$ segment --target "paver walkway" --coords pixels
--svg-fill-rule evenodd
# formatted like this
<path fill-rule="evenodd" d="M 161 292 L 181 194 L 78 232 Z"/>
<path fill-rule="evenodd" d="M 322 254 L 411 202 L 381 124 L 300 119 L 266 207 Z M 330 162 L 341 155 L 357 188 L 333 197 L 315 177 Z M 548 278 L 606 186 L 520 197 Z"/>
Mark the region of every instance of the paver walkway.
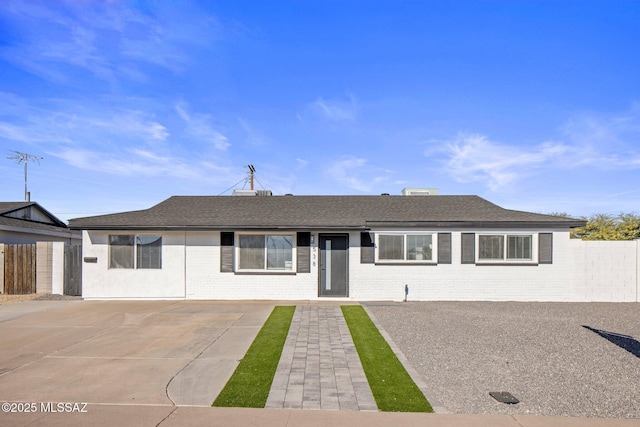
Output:
<path fill-rule="evenodd" d="M 297 306 L 265 408 L 329 409 L 334 410 L 378 410 L 350 334 L 339 305 L 304 305 Z"/>

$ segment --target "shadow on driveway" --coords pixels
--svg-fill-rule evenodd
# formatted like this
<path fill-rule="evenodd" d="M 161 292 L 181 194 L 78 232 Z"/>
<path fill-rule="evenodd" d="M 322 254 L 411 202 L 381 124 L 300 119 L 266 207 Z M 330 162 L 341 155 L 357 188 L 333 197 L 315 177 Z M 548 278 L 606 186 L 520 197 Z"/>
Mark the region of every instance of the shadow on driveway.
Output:
<path fill-rule="evenodd" d="M 640 358 L 640 342 L 630 336 L 607 331 L 601 330 L 584 325 L 581 325 L 585 328 L 599 335 L 614 344 L 629 352 L 635 356 Z"/>

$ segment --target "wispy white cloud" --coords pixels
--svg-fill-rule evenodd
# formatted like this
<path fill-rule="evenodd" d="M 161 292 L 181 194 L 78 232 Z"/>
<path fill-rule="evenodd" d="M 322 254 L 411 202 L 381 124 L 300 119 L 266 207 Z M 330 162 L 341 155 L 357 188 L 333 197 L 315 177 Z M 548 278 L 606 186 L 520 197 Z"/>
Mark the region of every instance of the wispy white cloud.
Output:
<path fill-rule="evenodd" d="M 343 156 L 329 165 L 325 172 L 325 176 L 330 179 L 349 189 L 356 190 L 362 192 L 371 192 L 374 188 L 374 186 L 380 184 L 389 180 L 389 175 L 393 172 L 375 167 L 367 167 L 368 159 L 351 156 Z"/>
<path fill-rule="evenodd" d="M 263 146 L 268 144 L 270 142 L 266 136 L 249 124 L 249 122 L 243 119 L 238 119 L 238 123 L 244 132 L 246 141 L 253 146 Z"/>
<path fill-rule="evenodd" d="M 157 3 L 147 15 L 122 2 L 3 2 L 0 6 L 0 15 L 7 16 L 12 25 L 4 30 L 13 36 L 0 50 L 0 57 L 29 72 L 54 81 L 69 82 L 69 67 L 88 71 L 97 78 L 113 84 L 120 79 L 135 80 L 146 80 L 148 75 L 141 70 L 147 65 L 159 67 L 175 73 L 181 72 L 189 61 L 188 47 L 205 47 L 212 42 L 220 31 L 218 21 L 200 12 L 186 15 L 180 8 L 195 6 L 183 5 L 172 7 Z"/>
<path fill-rule="evenodd" d="M 55 157 L 60 158 L 73 167 L 112 175 L 128 177 L 149 177 L 166 176 L 183 179 L 203 179 L 202 170 L 194 164 L 178 158 L 167 155 L 159 155 L 142 149 L 131 149 L 117 152 L 111 151 L 107 152 L 87 149 L 71 148 L 49 153 Z"/>
<path fill-rule="evenodd" d="M 494 142 L 486 135 L 460 133 L 453 140 L 443 141 L 430 141 L 430 148 L 424 152 L 427 157 L 440 159 L 443 164 L 442 171 L 461 183 L 480 182 L 493 191 L 498 191 L 524 178 L 534 175 L 541 169 L 556 170 L 589 167 L 598 170 L 636 169 L 640 167 L 640 147 L 636 144 L 640 137 L 640 104 L 634 104 L 628 111 L 618 114 L 577 114 L 563 127 L 562 132 L 556 141 L 527 146 Z"/>
<path fill-rule="evenodd" d="M 350 94 L 347 100 L 325 100 L 324 98 L 320 97 L 307 105 L 307 109 L 314 115 L 328 121 L 340 122 L 343 121 L 353 121 L 357 118 L 358 112 L 358 105 L 354 96 Z"/>
<path fill-rule="evenodd" d="M 10 148 L 29 145 L 34 152 L 58 159 L 75 168 L 117 176 L 171 177 L 199 181 L 211 181 L 219 177 L 228 175 L 226 160 L 217 155 L 213 162 L 207 151 L 192 143 L 194 138 L 204 141 L 214 150 L 219 151 L 229 145 L 225 136 L 207 126 L 204 119 L 198 115 L 191 117 L 185 110 L 181 110 L 185 126 L 170 120 L 161 120 L 147 110 L 155 111 L 155 103 L 137 99 L 133 102 L 124 102 L 125 106 L 103 102 L 92 103 L 69 100 L 26 100 L 11 94 L 0 94 L 0 140 Z M 174 116 L 174 111 L 159 111 Z M 171 130 L 166 123 L 171 123 Z"/>
<path fill-rule="evenodd" d="M 295 169 L 298 170 L 302 170 L 308 167 L 309 161 L 304 159 L 298 158 L 296 158 L 296 165 Z"/>
<path fill-rule="evenodd" d="M 567 153 L 569 147 L 560 143 L 546 143 L 533 147 L 520 147 L 501 144 L 491 141 L 484 136 L 475 134 L 460 134 L 452 141 L 446 142 L 443 149 L 446 158 L 443 170 L 458 181 L 467 183 L 471 182 L 484 181 L 488 187 L 494 191 L 530 174 L 532 169 L 541 167 Z"/>
<path fill-rule="evenodd" d="M 188 113 L 186 103 L 180 103 L 174 107 L 179 116 L 186 124 L 188 134 L 197 139 L 206 143 L 219 150 L 224 151 L 231 145 L 227 137 L 223 134 L 215 129 L 212 124 L 213 120 L 208 114 L 200 114 Z"/>
<path fill-rule="evenodd" d="M 572 160 L 577 165 L 588 165 L 598 168 L 606 169 L 633 168 L 640 166 L 640 148 L 637 143 L 640 138 L 640 103 L 634 103 L 627 111 L 615 113 L 584 112 L 574 115 L 563 128 L 564 137 L 568 140 L 570 144 L 576 147 L 575 154 Z"/>

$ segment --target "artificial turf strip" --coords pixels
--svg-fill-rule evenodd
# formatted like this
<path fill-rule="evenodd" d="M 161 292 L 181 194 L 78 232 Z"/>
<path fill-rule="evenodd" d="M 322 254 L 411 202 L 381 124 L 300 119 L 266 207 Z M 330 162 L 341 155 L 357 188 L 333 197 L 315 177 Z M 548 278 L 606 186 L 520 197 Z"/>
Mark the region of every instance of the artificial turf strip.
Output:
<path fill-rule="evenodd" d="M 432 407 L 407 372 L 365 311 L 361 306 L 350 305 L 341 307 L 342 311 L 361 361 L 365 374 L 379 410 L 391 412 L 433 412 Z"/>
<path fill-rule="evenodd" d="M 295 306 L 276 306 L 257 335 L 244 357 L 227 383 L 212 405 L 218 407 L 237 407 L 264 408 L 286 339 L 295 310 Z"/>

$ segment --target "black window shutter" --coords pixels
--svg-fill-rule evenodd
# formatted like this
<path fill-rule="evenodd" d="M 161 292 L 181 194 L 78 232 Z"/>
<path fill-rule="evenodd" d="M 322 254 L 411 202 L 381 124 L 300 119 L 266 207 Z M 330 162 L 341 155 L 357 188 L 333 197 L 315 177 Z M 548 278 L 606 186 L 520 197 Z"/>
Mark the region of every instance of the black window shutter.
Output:
<path fill-rule="evenodd" d="M 461 258 L 461 264 L 475 264 L 475 233 L 461 233 L 461 245 L 462 249 Z"/>
<path fill-rule="evenodd" d="M 221 232 L 221 241 L 220 248 L 221 257 L 220 272 L 234 272 L 234 232 Z"/>
<path fill-rule="evenodd" d="M 438 258 L 437 262 L 440 264 L 451 264 L 452 260 L 451 251 L 451 233 L 438 233 Z"/>
<path fill-rule="evenodd" d="M 361 232 L 361 262 L 362 264 L 375 262 L 375 243 L 374 233 L 365 232 Z"/>
<path fill-rule="evenodd" d="M 310 273 L 310 232 L 297 232 L 297 273 Z"/>
<path fill-rule="evenodd" d="M 553 260 L 553 233 L 539 233 L 539 257 L 538 262 L 541 264 L 552 264 Z"/>

